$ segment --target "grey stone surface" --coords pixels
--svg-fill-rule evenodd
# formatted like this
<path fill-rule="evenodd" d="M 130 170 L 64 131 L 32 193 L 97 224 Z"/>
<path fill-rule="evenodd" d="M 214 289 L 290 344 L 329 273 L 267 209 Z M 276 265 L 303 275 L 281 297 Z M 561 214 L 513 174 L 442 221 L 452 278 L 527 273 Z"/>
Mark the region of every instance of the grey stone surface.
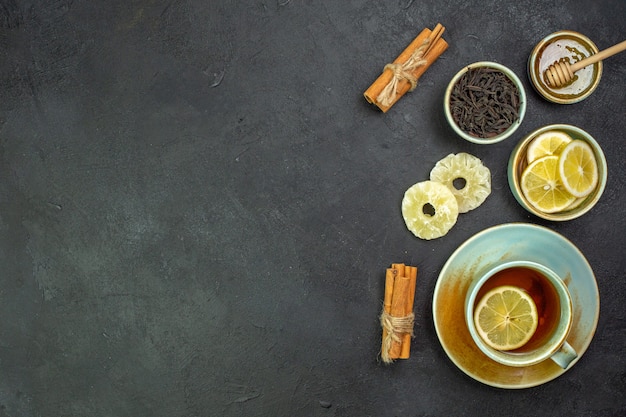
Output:
<path fill-rule="evenodd" d="M 626 414 L 626 283 L 624 279 L 626 82 L 626 54 L 607 59 L 601 84 L 589 99 L 571 106 L 553 105 L 537 96 L 526 77 L 526 62 L 533 45 L 550 33 L 565 28 L 586 34 L 602 49 L 626 38 L 626 4 L 623 0 L 583 1 L 351 1 L 49 0 L 1 0 L 0 17 L 0 416 L 456 416 L 485 415 L 618 416 Z M 571 370 L 550 383 L 524 390 L 501 390 L 478 383 L 457 369 L 441 348 L 432 323 L 432 293 L 440 269 L 455 248 L 475 233 L 493 225 L 518 221 L 544 225 L 568 237 L 585 254 L 596 274 L 601 298 L 600 320 L 591 347 Z M 590 132 L 604 147 L 609 167 L 608 187 L 596 208 L 580 219 L 556 225 L 531 216 L 516 203 L 506 181 L 506 162 L 514 145 L 526 132 L 550 123 L 572 123 Z M 479 146 L 457 139 L 443 117 L 442 96 L 448 81 L 464 64 L 488 59 L 507 65 L 523 79 L 528 95 L 528 112 L 519 132 L 497 145 Z M 405 227 L 398 207 L 405 189 L 426 177 L 437 159 L 462 150 L 480 157 L 493 173 L 493 193 L 481 207 L 462 216 L 447 236 L 433 241 L 418 241 Z M 367 104 L 361 95 L 380 72 L 422 29 L 439 23 L 444 24 L 450 48 L 423 76 L 417 89 L 384 115 Z M 385 367 L 378 359 L 384 268 L 391 262 L 407 262 L 421 268 L 416 298 L 416 334 L 410 359 Z"/>

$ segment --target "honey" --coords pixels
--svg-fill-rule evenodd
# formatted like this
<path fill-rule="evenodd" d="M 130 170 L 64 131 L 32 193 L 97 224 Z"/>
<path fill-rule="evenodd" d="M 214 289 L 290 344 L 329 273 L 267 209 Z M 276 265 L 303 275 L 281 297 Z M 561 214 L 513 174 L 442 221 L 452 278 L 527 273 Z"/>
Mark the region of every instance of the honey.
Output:
<path fill-rule="evenodd" d="M 602 62 L 591 64 L 575 72 L 572 80 L 564 86 L 558 88 L 549 86 L 544 77 L 547 69 L 558 61 L 572 65 L 598 52 L 597 48 L 590 39 L 579 33 L 571 31 L 560 31 L 549 35 L 536 45 L 529 58 L 528 67 L 529 76 L 534 88 L 546 99 L 553 102 L 563 104 L 571 104 L 582 100 L 591 94 L 598 85 L 602 71 Z"/>

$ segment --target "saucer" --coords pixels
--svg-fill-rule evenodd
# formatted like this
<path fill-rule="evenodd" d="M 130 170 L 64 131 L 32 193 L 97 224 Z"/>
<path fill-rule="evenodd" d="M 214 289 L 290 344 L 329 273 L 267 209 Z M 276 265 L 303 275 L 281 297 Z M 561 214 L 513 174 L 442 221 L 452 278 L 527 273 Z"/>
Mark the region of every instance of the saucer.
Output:
<path fill-rule="evenodd" d="M 433 316 L 436 332 L 444 350 L 453 363 L 469 376 L 485 384 L 495 387 L 513 389 L 533 387 L 551 381 L 567 371 L 580 359 L 590 344 L 596 329 L 599 315 L 599 294 L 594 274 L 589 264 L 579 249 L 563 236 L 545 227 L 526 223 L 509 223 L 485 229 L 464 242 L 451 256 L 442 268 L 435 287 L 433 299 Z M 496 263 L 515 260 L 529 260 L 545 265 L 563 278 L 571 294 L 574 313 L 572 327 L 567 341 L 577 351 L 578 357 L 564 370 L 550 359 L 535 365 L 519 368 L 502 365 L 490 359 L 480 351 L 473 341 L 465 323 L 464 312 L 464 303 L 471 276 Z"/>

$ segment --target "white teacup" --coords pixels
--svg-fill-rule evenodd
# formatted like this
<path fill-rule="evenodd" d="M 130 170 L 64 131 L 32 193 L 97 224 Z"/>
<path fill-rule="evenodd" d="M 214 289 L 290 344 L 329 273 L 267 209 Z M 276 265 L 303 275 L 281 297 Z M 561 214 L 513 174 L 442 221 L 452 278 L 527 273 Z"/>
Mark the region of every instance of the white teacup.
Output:
<path fill-rule="evenodd" d="M 577 353 L 566 340 L 572 326 L 573 315 L 571 298 L 567 287 L 563 281 L 555 272 L 540 264 L 528 261 L 511 261 L 497 265 L 474 277 L 469 287 L 465 302 L 465 319 L 473 341 L 484 354 L 493 360 L 502 364 L 515 367 L 529 366 L 550 359 L 564 369 L 577 357 Z M 480 299 L 488 290 L 502 285 L 513 285 L 529 293 L 537 306 L 539 321 L 537 329 L 529 341 L 518 349 L 507 351 L 498 350 L 487 345 L 477 331 L 474 322 L 474 310 Z"/>

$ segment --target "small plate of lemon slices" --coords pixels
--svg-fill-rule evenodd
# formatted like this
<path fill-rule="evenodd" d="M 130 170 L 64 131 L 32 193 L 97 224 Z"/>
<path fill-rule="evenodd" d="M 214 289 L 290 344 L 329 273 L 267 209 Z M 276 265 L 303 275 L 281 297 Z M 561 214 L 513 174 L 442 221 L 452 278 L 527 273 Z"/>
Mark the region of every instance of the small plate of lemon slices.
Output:
<path fill-rule="evenodd" d="M 488 228 L 471 237 L 457 248 L 443 266 L 436 283 L 433 298 L 433 317 L 436 333 L 445 352 L 453 363 L 465 373 L 476 380 L 488 385 L 501 388 L 516 389 L 532 387 L 551 381 L 571 369 L 583 355 L 589 346 L 596 330 L 599 316 L 599 293 L 594 273 L 581 251 L 568 239 L 546 227 L 527 223 L 508 223 Z M 567 341 L 579 355 L 565 370 L 549 360 L 525 367 L 507 366 L 493 360 L 483 353 L 474 342 L 465 321 L 464 305 L 469 286 L 473 277 L 494 265 L 510 261 L 529 261 L 541 264 L 555 272 L 566 283 L 572 299 L 573 323 Z"/>

